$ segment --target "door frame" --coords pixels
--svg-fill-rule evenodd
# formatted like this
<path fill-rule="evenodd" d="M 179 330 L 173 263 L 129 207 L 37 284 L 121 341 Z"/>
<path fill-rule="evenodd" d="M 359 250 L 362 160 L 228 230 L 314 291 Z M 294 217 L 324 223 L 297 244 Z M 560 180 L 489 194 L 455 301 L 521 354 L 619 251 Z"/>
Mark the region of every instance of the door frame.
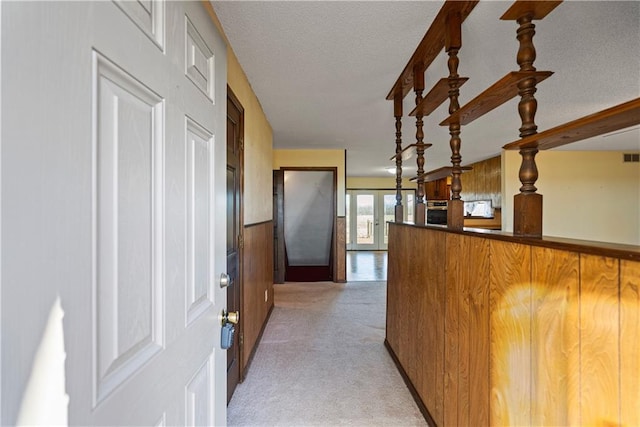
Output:
<path fill-rule="evenodd" d="M 365 189 L 351 189 L 346 191 L 350 195 L 349 211 L 349 222 L 346 227 L 349 227 L 349 236 L 352 241 L 348 243 L 348 250 L 380 250 L 379 234 L 379 211 L 380 199 L 378 195 L 379 190 Z M 373 243 L 367 244 L 365 243 L 357 244 L 357 213 L 357 197 L 360 195 L 369 195 L 373 196 L 372 214 L 373 218 L 372 231 Z"/>
<path fill-rule="evenodd" d="M 332 203 L 333 207 L 332 236 L 331 252 L 330 256 L 329 265 L 331 272 L 331 280 L 335 282 L 338 268 L 337 250 L 338 246 L 337 237 L 337 199 L 338 183 L 337 181 L 338 167 L 294 167 L 282 166 L 277 171 L 281 171 L 282 175 L 287 171 L 307 171 L 311 172 L 316 171 L 332 172 L 333 178 L 333 192 Z M 284 183 L 281 190 L 282 194 L 275 194 L 279 189 L 274 186 L 274 195 L 277 200 L 282 200 L 282 204 L 274 204 L 274 221 L 281 217 L 281 222 L 277 221 L 278 232 L 282 234 L 281 245 L 282 245 L 283 259 L 280 265 L 284 264 L 285 272 L 282 276 L 286 275 L 286 266 L 288 263 L 286 259 L 286 249 L 284 239 Z M 277 235 L 274 232 L 274 241 Z"/>
<path fill-rule="evenodd" d="M 281 284 L 285 283 L 285 267 L 286 263 L 285 256 L 284 233 L 284 171 L 279 169 L 272 172 L 273 180 L 273 220 L 274 230 L 273 234 L 274 242 L 274 253 L 273 257 L 274 263 L 273 270 L 273 280 L 274 284 Z"/>
<path fill-rule="evenodd" d="M 235 94 L 227 83 L 227 99 L 237 108 L 240 113 L 239 127 L 240 141 L 238 166 L 239 184 L 239 190 L 238 203 L 239 205 L 237 222 L 239 235 L 238 254 L 238 270 L 237 285 L 240 289 L 239 296 L 239 303 L 241 312 L 243 311 L 244 303 L 244 276 L 243 272 L 244 258 L 244 160 L 244 134 L 245 112 L 244 108 Z M 245 370 L 242 362 L 244 359 L 244 349 L 243 342 L 245 321 L 240 321 L 237 336 L 239 347 L 239 382 L 243 382 L 245 377 Z"/>

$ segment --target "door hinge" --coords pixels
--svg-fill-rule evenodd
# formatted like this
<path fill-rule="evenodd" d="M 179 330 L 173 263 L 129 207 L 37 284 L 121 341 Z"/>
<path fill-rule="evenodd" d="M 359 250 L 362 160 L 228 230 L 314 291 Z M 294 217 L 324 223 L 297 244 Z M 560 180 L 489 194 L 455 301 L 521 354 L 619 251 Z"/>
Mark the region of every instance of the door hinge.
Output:
<path fill-rule="evenodd" d="M 242 333 L 240 334 L 239 335 L 239 340 L 238 342 L 240 347 L 242 347 L 244 343 L 244 334 Z"/>
<path fill-rule="evenodd" d="M 241 136 L 239 139 L 239 150 L 242 151 L 244 150 L 244 140 Z"/>
<path fill-rule="evenodd" d="M 239 249 L 243 249 L 244 247 L 244 239 L 242 234 L 238 235 L 238 247 Z"/>

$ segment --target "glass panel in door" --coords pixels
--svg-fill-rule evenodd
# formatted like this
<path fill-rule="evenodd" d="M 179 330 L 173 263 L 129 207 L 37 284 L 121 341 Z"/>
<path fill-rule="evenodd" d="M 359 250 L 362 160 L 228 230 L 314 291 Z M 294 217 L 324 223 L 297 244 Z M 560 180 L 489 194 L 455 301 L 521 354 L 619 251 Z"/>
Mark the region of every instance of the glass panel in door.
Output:
<path fill-rule="evenodd" d="M 415 206 L 414 201 L 415 195 L 414 191 L 408 191 L 404 198 L 404 213 L 406 222 L 414 223 L 414 216 Z"/>
<path fill-rule="evenodd" d="M 396 190 L 348 190 L 346 200 L 347 244 L 347 250 L 386 250 L 388 243 L 388 222 L 395 219 Z M 403 190 L 404 222 L 413 220 L 414 200 L 415 190 Z"/>
<path fill-rule="evenodd" d="M 393 193 L 381 193 L 379 199 L 382 205 L 380 211 L 383 212 L 382 227 L 379 227 L 382 233 L 382 235 L 379 239 L 380 242 L 379 249 L 387 249 L 388 243 L 388 232 L 389 226 L 388 221 L 395 221 L 395 214 L 396 196 L 395 192 Z"/>
<path fill-rule="evenodd" d="M 356 241 L 356 249 L 375 249 L 375 229 L 376 225 L 374 213 L 375 207 L 375 194 L 356 194 L 355 201 Z"/>

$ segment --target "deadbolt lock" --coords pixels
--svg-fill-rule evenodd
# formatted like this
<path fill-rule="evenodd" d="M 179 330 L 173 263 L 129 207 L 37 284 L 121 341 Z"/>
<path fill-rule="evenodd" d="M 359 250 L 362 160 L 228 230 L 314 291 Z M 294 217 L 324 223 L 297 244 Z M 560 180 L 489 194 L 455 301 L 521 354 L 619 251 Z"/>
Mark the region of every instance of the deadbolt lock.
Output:
<path fill-rule="evenodd" d="M 240 316 L 238 311 L 234 312 L 227 312 L 224 308 L 220 316 L 222 326 L 226 325 L 228 323 L 234 324 L 238 324 Z"/>

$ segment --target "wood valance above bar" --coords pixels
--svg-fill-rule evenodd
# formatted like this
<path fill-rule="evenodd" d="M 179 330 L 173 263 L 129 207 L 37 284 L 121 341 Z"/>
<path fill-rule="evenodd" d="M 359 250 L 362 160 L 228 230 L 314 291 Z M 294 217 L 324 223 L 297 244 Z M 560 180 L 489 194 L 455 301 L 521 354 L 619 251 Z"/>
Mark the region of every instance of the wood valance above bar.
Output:
<path fill-rule="evenodd" d="M 466 77 L 460 77 L 455 79 L 444 78 L 440 79 L 423 99 L 418 106 L 414 108 L 409 115 L 414 116 L 418 115 L 427 116 L 440 106 L 448 97 L 451 89 L 450 80 L 455 81 L 455 87 L 459 88 L 469 79 Z"/>
<path fill-rule="evenodd" d="M 393 100 L 397 92 L 401 93 L 403 98 L 413 89 L 413 70 L 416 65 L 421 64 L 424 69 L 428 67 L 442 50 L 445 44 L 447 17 L 453 13 L 459 13 L 461 18 L 462 23 L 473 9 L 477 5 L 478 1 L 450 1 L 445 2 L 428 30 L 416 49 L 391 90 L 387 96 L 386 100 Z"/>
<path fill-rule="evenodd" d="M 443 167 L 427 172 L 422 175 L 424 182 L 429 182 L 438 180 L 452 175 L 453 167 L 449 166 L 445 166 L 447 167 Z M 472 167 L 467 166 L 459 168 L 464 172 L 472 170 Z M 413 181 L 418 179 L 420 177 L 414 177 L 409 180 Z"/>
<path fill-rule="evenodd" d="M 574 142 L 601 135 L 640 124 L 640 97 L 618 105 L 547 130 L 518 140 L 505 145 L 503 148 L 509 150 L 532 146 L 536 147 L 540 150 L 544 150 L 554 148 Z"/>
<path fill-rule="evenodd" d="M 455 122 L 462 125 L 466 125 L 508 101 L 518 95 L 518 83 L 533 76 L 536 80 L 536 84 L 542 81 L 554 73 L 549 71 L 515 71 L 509 73 L 495 83 L 471 101 L 462 107 L 446 119 L 440 123 L 440 126 L 447 126 L 451 123 Z"/>

